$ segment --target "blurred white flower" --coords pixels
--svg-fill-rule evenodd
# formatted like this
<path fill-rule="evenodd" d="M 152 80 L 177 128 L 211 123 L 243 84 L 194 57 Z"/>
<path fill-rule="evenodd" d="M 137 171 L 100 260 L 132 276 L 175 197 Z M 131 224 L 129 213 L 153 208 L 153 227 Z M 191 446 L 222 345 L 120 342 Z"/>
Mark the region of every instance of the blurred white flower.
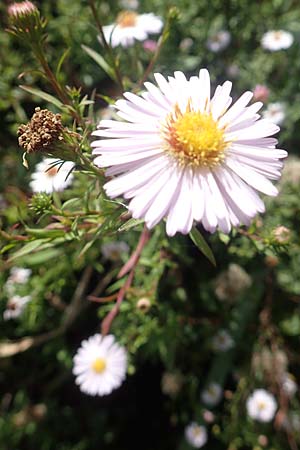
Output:
<path fill-rule="evenodd" d="M 298 387 L 295 378 L 292 374 L 288 373 L 285 373 L 283 377 L 281 382 L 282 384 L 282 388 L 284 391 L 290 398 L 294 396 L 298 389 Z"/>
<path fill-rule="evenodd" d="M 124 47 L 128 47 L 133 45 L 135 40 L 142 41 L 146 40 L 149 34 L 157 34 L 162 30 L 163 22 L 160 17 L 155 16 L 153 13 L 144 14 L 140 15 L 132 11 L 122 11 L 117 17 L 115 23 L 103 27 L 104 36 L 108 43 L 109 41 L 112 47 L 116 47 L 120 45 Z M 100 43 L 102 39 L 99 37 Z"/>
<path fill-rule="evenodd" d="M 174 372 L 175 373 L 169 372 L 164 372 L 162 377 L 161 384 L 161 388 L 163 393 L 170 396 L 171 397 L 176 397 L 182 386 L 183 380 L 182 376 L 180 373 Z"/>
<path fill-rule="evenodd" d="M 281 179 L 282 184 L 291 184 L 295 186 L 297 186 L 300 182 L 300 159 L 296 156 L 292 156 L 287 159 L 287 160 L 284 165 L 283 171 L 282 174 L 282 181 Z"/>
<path fill-rule="evenodd" d="M 251 278 L 245 270 L 240 266 L 234 263 L 230 263 L 226 271 L 220 273 L 215 282 L 215 293 L 219 300 L 224 301 L 222 300 L 234 301 L 237 296 L 243 291 L 251 286 L 252 282 Z"/>
<path fill-rule="evenodd" d="M 121 385 L 126 376 L 127 364 L 127 354 L 125 348 L 116 343 L 113 335 L 103 336 L 99 334 L 95 334 L 86 340 L 82 341 L 81 345 L 73 359 L 74 362 L 73 373 L 76 377 L 76 383 L 82 392 L 94 396 L 98 395 L 101 396 L 109 394 Z"/>
<path fill-rule="evenodd" d="M 136 10 L 139 6 L 139 1 L 137 0 L 120 0 L 119 3 L 121 7 L 127 10 L 128 9 Z"/>
<path fill-rule="evenodd" d="M 254 103 L 247 107 L 252 97 L 252 92 L 245 92 L 231 107 L 232 99 L 230 95 L 232 83 L 228 81 L 217 87 L 211 98 L 211 86 L 209 72 L 202 68 L 198 75 L 187 79 L 183 72 L 177 71 L 167 79 L 158 73 L 154 75 L 158 86 L 145 82 L 146 91 L 140 95 L 126 92 L 123 99 L 118 100 L 115 105 L 121 120 L 102 120 L 93 135 L 99 138 L 92 143 L 95 157 L 94 162 L 98 167 L 107 168 L 105 176 L 113 177 L 103 186 L 110 199 L 122 196 L 130 200 L 128 209 L 134 219 L 144 219 L 149 230 L 166 217 L 166 233 L 173 237 L 177 232 L 188 234 L 192 229 L 194 220 L 201 223 L 207 231 L 213 233 L 218 229 L 226 233 L 239 224 L 249 225 L 256 214 L 266 209 L 257 191 L 275 197 L 279 191 L 271 182 L 281 177 L 282 159 L 288 155 L 285 151 L 274 147 L 278 140 L 270 137 L 279 130 L 278 126 L 260 118 L 257 112 L 261 107 L 262 103 Z"/>
<path fill-rule="evenodd" d="M 219 52 L 227 48 L 231 40 L 231 36 L 229 32 L 226 30 L 217 31 L 214 35 L 210 36 L 206 43 L 207 48 L 211 51 L 214 52 Z"/>
<path fill-rule="evenodd" d="M 120 259 L 122 253 L 127 253 L 129 252 L 129 248 L 128 244 L 123 241 L 114 241 L 116 242 L 112 242 L 104 243 L 101 248 L 102 252 L 102 254 L 106 260 L 117 261 Z"/>
<path fill-rule="evenodd" d="M 267 107 L 267 108 L 263 113 L 263 117 L 268 120 L 278 125 L 279 125 L 284 121 L 285 117 L 285 108 L 283 104 L 279 102 L 273 102 L 275 103 L 270 103 Z"/>
<path fill-rule="evenodd" d="M 200 448 L 204 446 L 208 440 L 206 427 L 199 425 L 195 422 L 193 422 L 186 426 L 185 431 L 185 438 L 189 445 L 196 448 Z"/>
<path fill-rule="evenodd" d="M 6 308 L 3 314 L 3 319 L 6 320 L 14 319 L 20 317 L 24 311 L 27 304 L 31 299 L 31 296 L 24 296 L 22 297 L 18 295 L 15 295 L 9 299 L 7 303 Z"/>
<path fill-rule="evenodd" d="M 202 402 L 209 406 L 216 406 L 221 400 L 223 396 L 223 390 L 221 386 L 219 384 L 212 382 L 203 390 L 201 394 L 201 398 Z"/>
<path fill-rule="evenodd" d="M 62 191 L 72 183 L 73 179 L 73 175 L 71 172 L 74 167 L 74 163 L 69 161 L 63 163 L 55 164 L 58 160 L 54 158 L 45 158 L 43 161 L 37 164 L 35 172 L 32 174 L 31 179 L 30 186 L 33 192 L 44 192 L 49 194 L 55 191 Z"/>
<path fill-rule="evenodd" d="M 27 283 L 28 279 L 29 279 L 32 272 L 31 269 L 18 267 L 12 267 L 10 271 L 10 274 L 7 281 L 12 283 L 23 284 Z"/>
<path fill-rule="evenodd" d="M 212 349 L 218 352 L 224 352 L 229 350 L 234 347 L 234 341 L 230 334 L 225 330 L 221 330 L 213 337 L 212 342 Z"/>
<path fill-rule="evenodd" d="M 274 418 L 277 407 L 277 403 L 274 396 L 266 390 L 262 389 L 256 389 L 248 398 L 246 404 L 247 413 L 251 418 L 256 420 L 260 422 L 270 422 Z"/>
<path fill-rule="evenodd" d="M 294 39 L 292 34 L 289 32 L 282 30 L 270 30 L 263 35 L 261 40 L 261 44 L 264 49 L 272 51 L 278 51 L 282 49 L 286 49 L 290 47 L 293 43 Z"/>

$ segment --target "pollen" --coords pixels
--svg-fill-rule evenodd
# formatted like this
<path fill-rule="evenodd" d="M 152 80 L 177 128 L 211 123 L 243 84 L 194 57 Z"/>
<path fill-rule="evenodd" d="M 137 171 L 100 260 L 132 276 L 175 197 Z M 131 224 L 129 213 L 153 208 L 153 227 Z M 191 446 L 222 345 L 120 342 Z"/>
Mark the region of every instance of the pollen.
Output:
<path fill-rule="evenodd" d="M 120 12 L 117 17 L 116 22 L 119 26 L 119 27 L 124 28 L 132 27 L 136 25 L 137 18 L 138 16 L 135 12 L 129 11 L 122 11 L 124 12 Z"/>
<path fill-rule="evenodd" d="M 92 370 L 98 374 L 99 374 L 103 373 L 106 368 L 106 363 L 105 359 L 101 358 L 98 358 L 94 360 L 92 364 Z"/>
<path fill-rule="evenodd" d="M 224 129 L 220 128 L 210 113 L 196 111 L 192 110 L 189 104 L 183 114 L 177 105 L 172 113 L 168 116 L 167 121 L 163 129 L 163 135 L 164 139 L 167 143 L 167 151 L 174 156 L 184 165 L 189 165 L 197 167 L 213 167 L 219 165 L 223 160 L 225 156 L 225 150 L 229 143 L 225 141 Z"/>

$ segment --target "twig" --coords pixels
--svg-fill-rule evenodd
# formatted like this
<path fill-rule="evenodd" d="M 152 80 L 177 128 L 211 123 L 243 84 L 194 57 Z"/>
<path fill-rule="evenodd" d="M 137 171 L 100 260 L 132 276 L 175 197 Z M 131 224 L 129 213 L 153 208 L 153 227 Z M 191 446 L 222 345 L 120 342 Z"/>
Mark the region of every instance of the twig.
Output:
<path fill-rule="evenodd" d="M 122 268 L 119 273 L 118 272 L 117 278 L 121 278 L 129 272 L 137 263 L 140 256 L 142 250 L 149 239 L 150 235 L 150 233 L 148 229 L 147 229 L 145 225 L 136 248 L 127 262 Z"/>

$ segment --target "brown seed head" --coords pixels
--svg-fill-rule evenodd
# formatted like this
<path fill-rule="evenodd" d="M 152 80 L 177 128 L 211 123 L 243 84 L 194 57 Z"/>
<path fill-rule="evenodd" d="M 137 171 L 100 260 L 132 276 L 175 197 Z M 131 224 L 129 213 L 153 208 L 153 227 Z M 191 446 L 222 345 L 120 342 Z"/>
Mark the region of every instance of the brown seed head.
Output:
<path fill-rule="evenodd" d="M 42 110 L 40 108 L 36 108 L 33 116 L 28 124 L 24 124 L 19 127 L 18 132 L 19 137 L 18 140 L 19 144 L 27 153 L 53 150 L 57 142 L 63 140 L 62 133 L 64 129 L 61 120 L 61 115 L 52 113 L 52 112 L 46 109 Z"/>

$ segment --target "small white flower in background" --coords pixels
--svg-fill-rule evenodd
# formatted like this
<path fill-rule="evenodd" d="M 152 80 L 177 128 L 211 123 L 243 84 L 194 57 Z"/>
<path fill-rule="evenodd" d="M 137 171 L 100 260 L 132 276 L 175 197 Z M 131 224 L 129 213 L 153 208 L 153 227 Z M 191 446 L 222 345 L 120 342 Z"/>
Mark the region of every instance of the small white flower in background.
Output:
<path fill-rule="evenodd" d="M 117 242 L 112 242 L 104 243 L 101 248 L 102 252 L 103 255 L 105 259 L 113 261 L 118 261 L 120 258 L 122 253 L 127 253 L 129 252 L 129 248 L 128 244 L 123 241 L 115 241 Z"/>
<path fill-rule="evenodd" d="M 274 418 L 277 407 L 277 403 L 274 396 L 266 390 L 262 389 L 257 389 L 251 394 L 247 400 L 246 405 L 247 413 L 251 418 L 260 422 L 270 422 Z"/>
<path fill-rule="evenodd" d="M 275 197 L 278 191 L 271 181 L 280 178 L 282 165 L 281 159 L 287 157 L 287 152 L 275 148 L 277 139 L 269 137 L 279 130 L 278 126 L 260 118 L 257 113 L 263 104 L 259 102 L 247 106 L 253 96 L 252 92 L 246 92 L 230 107 L 232 100 L 230 93 L 232 84 L 228 81 L 218 87 L 211 98 L 210 76 L 206 69 L 201 69 L 199 75 L 187 79 L 180 70 L 167 80 L 160 74 L 154 74 L 158 87 L 149 82 L 145 83 L 146 91 L 140 96 L 126 92 L 123 99 L 116 101 L 117 114 L 124 121 L 102 120 L 94 134 L 102 139 L 92 142 L 95 157 L 94 163 L 100 167 L 109 167 L 105 176 L 118 175 L 106 183 L 104 189 L 110 198 L 122 196 L 130 200 L 128 208 L 134 218 L 144 219 L 149 230 L 166 217 L 166 232 L 171 237 L 177 233 L 189 234 L 194 221 L 201 222 L 205 229 L 212 233 L 218 228 L 225 233 L 229 233 L 232 227 L 241 224 L 249 225 L 256 214 L 266 209 L 256 191 Z"/>
<path fill-rule="evenodd" d="M 229 66 L 228 64 L 226 71 L 227 75 L 231 78 L 236 78 L 238 77 L 240 73 L 240 69 L 238 65 L 234 64 L 230 64 Z"/>
<path fill-rule="evenodd" d="M 295 378 L 292 374 L 288 373 L 285 373 L 283 377 L 281 382 L 282 384 L 282 388 L 284 391 L 290 398 L 294 396 L 298 389 L 298 387 Z"/>
<path fill-rule="evenodd" d="M 18 295 L 15 295 L 9 299 L 7 303 L 6 308 L 3 314 L 3 319 L 6 320 L 14 319 L 20 317 L 24 311 L 28 302 L 32 299 L 31 298 L 30 296 L 24 296 L 22 297 Z"/>
<path fill-rule="evenodd" d="M 213 350 L 221 352 L 225 352 L 233 348 L 234 346 L 234 341 L 230 334 L 225 330 L 221 330 L 213 337 L 212 342 L 212 346 Z"/>
<path fill-rule="evenodd" d="M 270 103 L 267 108 L 263 113 L 263 115 L 264 119 L 268 120 L 278 125 L 279 125 L 284 121 L 285 117 L 285 108 L 283 104 L 279 102 L 273 102 L 275 103 Z"/>
<path fill-rule="evenodd" d="M 33 174 L 32 173 L 31 179 L 30 186 L 33 192 L 44 192 L 49 194 L 55 191 L 62 191 L 66 188 L 72 183 L 73 179 L 73 175 L 71 172 L 74 167 L 74 163 L 69 161 L 63 163 L 55 164 L 58 160 L 53 158 L 45 158 L 42 162 L 38 163 Z"/>
<path fill-rule="evenodd" d="M 136 10 L 139 6 L 139 1 L 137 0 L 120 0 L 119 3 L 120 6 L 125 9 L 129 9 Z"/>
<path fill-rule="evenodd" d="M 293 44 L 294 40 L 294 39 L 293 35 L 289 32 L 282 30 L 272 30 L 267 32 L 262 36 L 261 43 L 262 47 L 267 50 L 272 51 L 277 51 L 288 48 Z"/>
<path fill-rule="evenodd" d="M 223 396 L 223 390 L 221 386 L 219 384 L 212 382 L 202 391 L 201 396 L 201 401 L 207 405 L 212 407 L 217 405 L 221 400 Z"/>
<path fill-rule="evenodd" d="M 186 426 L 185 431 L 185 438 L 189 445 L 196 448 L 200 448 L 204 446 L 208 440 L 206 427 L 199 425 L 195 422 L 193 422 Z"/>
<path fill-rule="evenodd" d="M 250 287 L 252 283 L 252 279 L 242 267 L 234 263 L 230 263 L 226 271 L 220 273 L 215 282 L 215 293 L 219 300 L 223 301 L 226 300 L 230 302 L 234 301 L 239 294 L 243 291 Z"/>
<path fill-rule="evenodd" d="M 216 53 L 221 51 L 228 47 L 228 44 L 229 46 L 231 40 L 231 36 L 229 32 L 225 30 L 220 30 L 222 31 L 217 32 L 208 38 L 206 45 L 209 50 Z"/>
<path fill-rule="evenodd" d="M 122 11 L 117 17 L 115 23 L 103 27 L 103 30 L 106 41 L 111 43 L 112 48 L 120 45 L 124 47 L 128 47 L 134 45 L 134 40 L 142 41 L 146 40 L 149 34 L 157 34 L 162 30 L 163 24 L 161 18 L 156 16 L 152 13 L 144 14 L 140 15 L 132 11 Z M 100 43 L 102 39 L 99 37 Z"/>
<path fill-rule="evenodd" d="M 176 397 L 180 390 L 182 386 L 183 380 L 183 378 L 181 374 L 176 372 L 172 373 L 173 372 L 164 372 L 162 377 L 161 384 L 161 388 L 163 393 L 170 396 L 171 397 Z"/>
<path fill-rule="evenodd" d="M 98 333 L 86 340 L 82 341 L 81 345 L 73 359 L 74 362 L 73 373 L 76 377 L 76 383 L 79 387 L 81 391 L 87 394 L 95 396 L 97 395 L 101 396 L 110 394 L 113 390 L 118 388 L 123 382 L 126 376 L 127 366 L 127 354 L 125 348 L 116 343 L 113 335 L 102 336 Z"/>
<path fill-rule="evenodd" d="M 31 269 L 18 267 L 12 267 L 10 271 L 10 274 L 8 278 L 7 282 L 12 283 L 23 284 L 27 283 L 30 277 L 32 272 Z"/>
<path fill-rule="evenodd" d="M 284 184 L 290 184 L 294 186 L 296 186 L 300 184 L 300 159 L 296 156 L 290 156 L 285 163 L 282 175 L 281 183 Z"/>

